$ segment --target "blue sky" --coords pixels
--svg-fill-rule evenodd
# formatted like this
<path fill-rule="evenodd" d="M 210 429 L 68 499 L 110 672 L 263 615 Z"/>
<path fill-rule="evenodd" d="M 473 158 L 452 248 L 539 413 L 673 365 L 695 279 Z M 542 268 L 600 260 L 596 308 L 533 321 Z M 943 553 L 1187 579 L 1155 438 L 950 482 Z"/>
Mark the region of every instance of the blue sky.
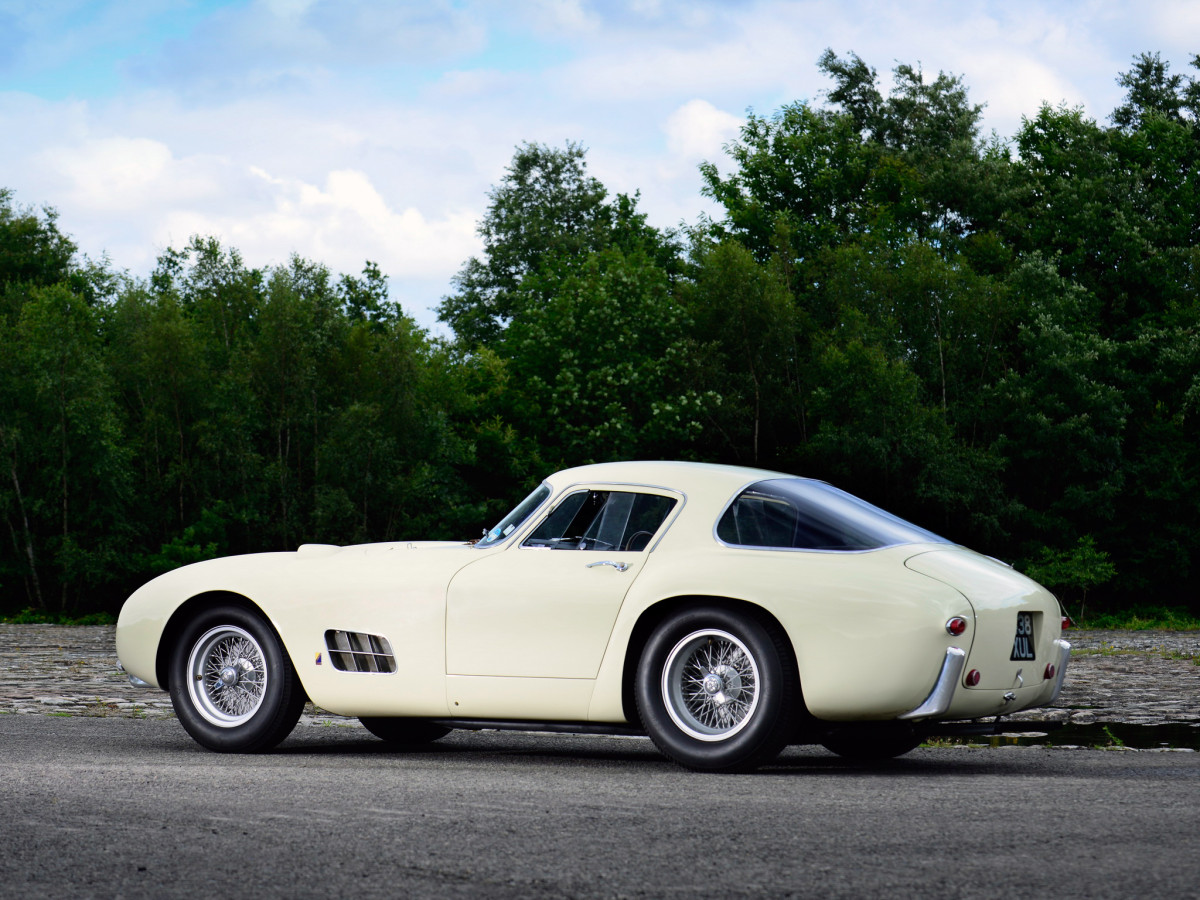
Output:
<path fill-rule="evenodd" d="M 84 252 L 137 275 L 147 275 L 158 254 L 196 234 L 217 235 L 253 265 L 282 264 L 293 251 L 342 272 L 356 272 L 370 258 L 391 277 L 393 295 L 425 326 L 461 263 L 478 249 L 475 225 L 518 142 L 586 145 L 590 170 L 613 191 L 641 191 L 643 209 L 662 227 L 692 221 L 712 207 L 699 195 L 698 163 L 720 160 L 749 108 L 766 114 L 795 99 L 819 102 L 828 84 L 815 67 L 822 50 L 855 51 L 890 84 L 890 71 L 899 61 L 963 75 L 974 102 L 987 104 L 984 127 L 1008 138 L 1044 102 L 1077 106 L 1103 121 L 1122 97 L 1114 78 L 1142 51 L 1158 52 L 1180 72 L 1200 49 L 1200 5 L 1191 1 L 915 0 L 899 3 L 774 0 L 629 0 L 620 3 L 577 0 L 235 0 L 108 0 L 0 0 L 0 186 L 14 190 L 18 204 L 53 207 Z"/>

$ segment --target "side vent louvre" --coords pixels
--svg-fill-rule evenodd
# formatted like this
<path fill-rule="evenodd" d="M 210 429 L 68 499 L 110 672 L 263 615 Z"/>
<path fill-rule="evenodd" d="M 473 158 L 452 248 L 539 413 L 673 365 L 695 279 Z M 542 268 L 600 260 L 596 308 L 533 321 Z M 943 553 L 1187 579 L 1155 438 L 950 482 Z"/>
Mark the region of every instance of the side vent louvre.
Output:
<path fill-rule="evenodd" d="M 327 630 L 325 634 L 325 640 L 331 662 L 335 669 L 342 671 L 391 674 L 397 670 L 392 649 L 387 639 L 381 636 L 349 631 Z"/>

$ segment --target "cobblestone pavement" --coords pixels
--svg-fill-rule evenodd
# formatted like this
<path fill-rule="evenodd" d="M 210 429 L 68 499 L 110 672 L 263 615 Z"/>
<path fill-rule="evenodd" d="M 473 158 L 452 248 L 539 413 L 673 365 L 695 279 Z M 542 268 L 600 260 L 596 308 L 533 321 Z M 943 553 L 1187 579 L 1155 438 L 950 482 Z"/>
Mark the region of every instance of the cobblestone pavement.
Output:
<path fill-rule="evenodd" d="M 0 625 L 0 714 L 38 714 L 84 716 L 119 716 L 141 718 L 165 718 L 174 716 L 169 695 L 156 689 L 134 687 L 120 668 L 116 657 L 113 626 Z M 309 704 L 300 722 L 310 724 L 332 724 L 360 726 L 357 721 L 327 713 Z"/>
<path fill-rule="evenodd" d="M 1074 648 L 1065 686 L 1054 707 L 1018 713 L 1011 717 L 1012 722 L 1073 724 L 1117 723 L 1143 725 L 1200 722 L 1200 632 L 1132 632 L 1071 630 L 1065 635 Z M 0 713 L 90 716 L 172 717 L 170 698 L 161 691 L 133 687 L 117 666 L 113 626 L 0 625 Z M 326 713 L 309 705 L 302 721 L 311 724 L 329 723 L 358 726 L 356 721 Z"/>

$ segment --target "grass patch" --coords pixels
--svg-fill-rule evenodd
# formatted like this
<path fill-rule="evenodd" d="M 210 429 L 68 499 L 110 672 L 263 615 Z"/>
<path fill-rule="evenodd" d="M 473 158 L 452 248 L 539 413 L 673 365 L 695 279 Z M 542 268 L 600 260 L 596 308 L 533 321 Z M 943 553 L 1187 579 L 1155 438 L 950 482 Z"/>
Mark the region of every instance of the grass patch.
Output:
<path fill-rule="evenodd" d="M 1124 648 L 1117 648 L 1111 642 L 1103 641 L 1099 647 L 1087 648 L 1073 648 L 1071 652 L 1073 656 L 1128 657 L 1149 657 L 1153 656 L 1168 660 L 1177 660 L 1190 661 L 1200 666 L 1200 657 L 1194 654 L 1176 650 L 1168 650 L 1161 647 L 1144 649 Z"/>
<path fill-rule="evenodd" d="M 1089 614 L 1086 618 L 1075 622 L 1076 626 L 1083 629 L 1116 630 L 1168 630 L 1187 631 L 1200 630 L 1200 619 L 1188 613 L 1186 608 L 1149 605 L 1139 605 L 1126 610 Z"/>
<path fill-rule="evenodd" d="M 19 613 L 4 616 L 0 616 L 0 624 L 50 624 L 72 626 L 84 626 L 115 625 L 117 620 L 113 614 L 106 612 L 91 613 L 83 616 L 72 616 L 29 608 Z"/>
<path fill-rule="evenodd" d="M 920 747 L 926 749 L 947 749 L 963 747 L 971 749 L 985 749 L 988 745 L 966 737 L 944 736 L 931 736 L 921 743 Z"/>
<path fill-rule="evenodd" d="M 1104 657 L 1123 656 L 1144 656 L 1157 655 L 1159 651 L 1138 649 L 1118 648 L 1107 642 L 1102 642 L 1099 647 L 1091 648 L 1072 648 L 1071 656 L 1100 656 Z"/>
<path fill-rule="evenodd" d="M 1121 747 L 1125 747 L 1125 742 L 1113 733 L 1111 729 L 1106 725 L 1102 729 L 1104 733 L 1109 739 L 1109 746 Z"/>

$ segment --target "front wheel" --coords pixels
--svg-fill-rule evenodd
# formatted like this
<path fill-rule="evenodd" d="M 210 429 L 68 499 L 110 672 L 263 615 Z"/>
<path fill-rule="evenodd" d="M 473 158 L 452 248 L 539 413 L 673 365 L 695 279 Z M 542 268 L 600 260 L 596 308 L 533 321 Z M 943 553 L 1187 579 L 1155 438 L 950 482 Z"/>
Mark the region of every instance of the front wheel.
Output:
<path fill-rule="evenodd" d="M 702 607 L 673 614 L 654 631 L 643 652 L 636 675 L 635 693 L 641 722 L 660 751 L 687 768 L 702 771 L 725 772 L 749 771 L 775 757 L 794 733 L 801 706 L 798 679 L 786 637 L 778 626 L 756 615 L 715 607 Z"/>
<path fill-rule="evenodd" d="M 186 731 L 203 747 L 222 752 L 257 752 L 273 748 L 289 734 L 299 720 L 306 698 L 290 659 L 270 625 L 260 615 L 238 606 L 221 606 L 202 611 L 185 627 L 173 652 L 170 667 L 170 692 L 175 712 Z"/>

